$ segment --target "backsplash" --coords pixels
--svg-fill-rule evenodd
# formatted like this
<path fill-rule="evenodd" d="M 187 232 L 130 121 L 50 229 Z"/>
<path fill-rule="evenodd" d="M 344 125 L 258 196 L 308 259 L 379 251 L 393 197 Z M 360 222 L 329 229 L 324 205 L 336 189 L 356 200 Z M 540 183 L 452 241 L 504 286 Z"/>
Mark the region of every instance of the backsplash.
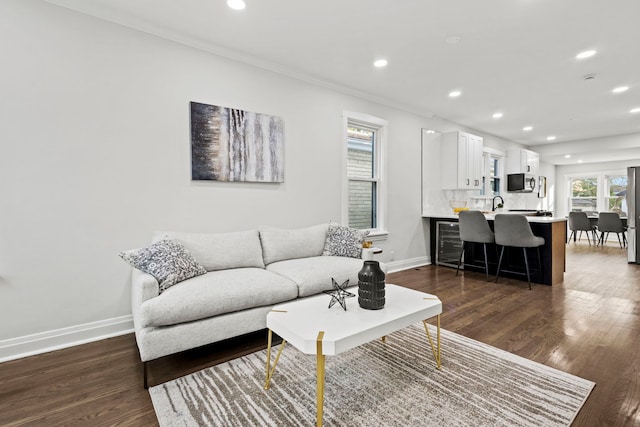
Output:
<path fill-rule="evenodd" d="M 423 200 L 423 213 L 432 214 L 451 214 L 452 210 L 449 205 L 449 200 L 457 200 L 466 201 L 469 209 L 485 211 L 491 211 L 492 205 L 492 197 L 479 196 L 478 191 L 458 190 L 435 190 L 428 193 L 426 200 Z M 525 209 L 538 210 L 543 209 L 543 199 L 538 198 L 536 193 L 505 193 L 502 196 L 504 200 L 504 209 L 508 210 L 519 209 Z"/>

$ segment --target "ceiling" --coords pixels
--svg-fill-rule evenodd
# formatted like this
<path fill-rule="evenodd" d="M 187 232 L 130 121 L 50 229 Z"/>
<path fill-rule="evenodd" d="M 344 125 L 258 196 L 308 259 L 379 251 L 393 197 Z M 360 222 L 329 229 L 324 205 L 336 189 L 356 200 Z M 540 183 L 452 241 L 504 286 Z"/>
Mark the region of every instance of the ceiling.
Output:
<path fill-rule="evenodd" d="M 316 2 L 296 0 L 246 0 L 248 6 L 242 11 L 232 10 L 221 0 L 47 0 L 53 3 L 235 59 L 427 116 L 437 116 L 489 134 L 530 146 L 542 154 L 554 145 L 577 151 L 580 144 L 569 141 L 637 133 L 637 144 L 625 142 L 620 152 L 608 143 L 599 150 L 591 149 L 586 161 L 621 160 L 640 154 L 640 113 L 630 113 L 631 109 L 640 107 L 640 0 L 618 0 L 611 2 L 600 0 L 325 0 Z M 546 160 L 556 164 L 576 162 L 557 153 Z M 578 52 L 594 49 L 597 55 L 581 60 L 575 59 Z M 389 60 L 386 68 L 374 68 L 373 61 L 380 58 Z M 628 85 L 627 92 L 613 94 L 612 88 Z M 463 93 L 455 99 L 447 95 L 454 89 Z M 553 143 L 546 140 L 549 135 L 557 136 Z M 503 117 L 496 119 L 491 116 L 502 111 Z M 533 126 L 530 132 L 523 131 L 523 126 Z M 595 74 L 595 78 L 585 79 L 588 74 Z"/>

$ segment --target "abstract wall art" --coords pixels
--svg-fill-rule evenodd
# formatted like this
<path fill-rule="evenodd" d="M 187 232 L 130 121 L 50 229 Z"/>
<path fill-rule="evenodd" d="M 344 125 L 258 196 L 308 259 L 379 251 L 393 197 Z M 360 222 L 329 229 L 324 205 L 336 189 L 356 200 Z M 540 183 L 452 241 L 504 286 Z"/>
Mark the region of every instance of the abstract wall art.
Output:
<path fill-rule="evenodd" d="M 191 122 L 192 180 L 263 182 L 279 183 L 284 181 L 284 122 L 279 117 L 236 109 L 199 103 L 190 102 Z"/>

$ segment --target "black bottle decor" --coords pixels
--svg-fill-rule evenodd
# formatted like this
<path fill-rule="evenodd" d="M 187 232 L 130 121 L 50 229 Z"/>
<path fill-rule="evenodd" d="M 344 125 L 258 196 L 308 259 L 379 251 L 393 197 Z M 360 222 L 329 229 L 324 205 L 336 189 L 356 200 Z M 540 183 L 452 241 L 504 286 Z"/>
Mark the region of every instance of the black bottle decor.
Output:
<path fill-rule="evenodd" d="M 381 269 L 378 261 L 367 260 L 358 274 L 358 301 L 361 308 L 374 310 L 383 309 L 385 302 L 385 274 Z"/>

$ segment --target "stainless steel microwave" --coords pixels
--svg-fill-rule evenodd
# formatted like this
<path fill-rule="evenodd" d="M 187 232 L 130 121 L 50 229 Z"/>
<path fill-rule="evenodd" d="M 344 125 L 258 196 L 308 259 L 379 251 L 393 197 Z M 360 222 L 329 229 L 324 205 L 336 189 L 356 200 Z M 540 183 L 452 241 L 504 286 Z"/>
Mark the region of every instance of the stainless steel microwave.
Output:
<path fill-rule="evenodd" d="M 507 192 L 533 192 L 536 186 L 536 178 L 533 174 L 519 173 L 515 174 L 507 174 Z"/>

